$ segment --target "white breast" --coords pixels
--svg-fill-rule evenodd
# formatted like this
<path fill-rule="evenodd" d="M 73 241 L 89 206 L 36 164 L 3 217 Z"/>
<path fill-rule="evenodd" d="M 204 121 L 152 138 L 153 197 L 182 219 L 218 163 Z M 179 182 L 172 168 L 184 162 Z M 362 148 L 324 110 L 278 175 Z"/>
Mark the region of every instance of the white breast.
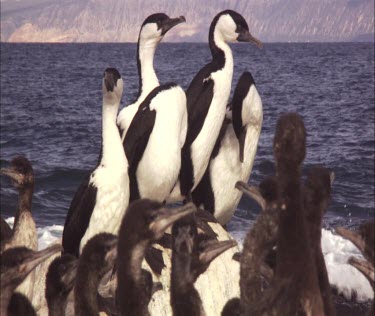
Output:
<path fill-rule="evenodd" d="M 181 149 L 185 141 L 186 135 L 187 116 L 186 107 L 186 96 L 182 88 L 177 86 L 171 89 L 159 93 L 150 104 L 150 110 L 156 110 L 155 123 L 147 145 L 139 164 L 136 173 L 140 197 L 153 199 L 162 202 L 166 199 L 177 180 L 181 164 Z"/>
<path fill-rule="evenodd" d="M 130 124 L 134 117 L 138 109 L 139 105 L 142 102 L 137 102 L 135 103 L 130 105 L 122 109 L 119 114 L 117 118 L 117 125 L 121 128 L 122 132 L 121 136 L 122 142 L 125 138 L 125 136 Z"/>
<path fill-rule="evenodd" d="M 80 243 L 80 253 L 87 241 L 95 235 L 102 232 L 117 234 L 124 214 L 129 202 L 129 180 L 126 168 L 115 167 L 109 168 L 111 167 L 98 167 L 89 181 L 97 188 L 97 195 L 95 207 L 91 216 L 89 225 Z"/>
<path fill-rule="evenodd" d="M 219 222 L 224 225 L 231 219 L 242 195 L 240 191 L 235 188 L 236 181 L 240 181 L 248 182 L 253 165 L 257 149 L 262 123 L 262 117 L 261 119 L 248 125 L 245 139 L 244 158 L 244 162 L 241 164 L 239 157 L 239 143 L 234 131 L 232 123 L 228 126 L 218 154 L 215 158 L 211 160 L 209 168 L 211 183 L 215 199 L 215 210 L 214 215 Z"/>

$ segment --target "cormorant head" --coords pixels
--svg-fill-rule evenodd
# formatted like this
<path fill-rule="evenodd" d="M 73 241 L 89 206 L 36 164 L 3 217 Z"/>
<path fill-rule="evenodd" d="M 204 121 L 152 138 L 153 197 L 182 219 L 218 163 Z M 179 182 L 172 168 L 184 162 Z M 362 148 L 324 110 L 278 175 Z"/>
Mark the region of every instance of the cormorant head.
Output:
<path fill-rule="evenodd" d="M 202 273 L 206 271 L 212 261 L 226 250 L 237 245 L 236 240 L 231 240 L 219 241 L 214 237 L 203 234 L 198 234 L 197 225 L 194 214 L 190 214 L 176 222 L 173 226 L 172 231 L 172 247 L 173 255 L 178 255 L 181 259 L 186 258 L 186 264 L 190 264 L 190 271 L 193 283 Z"/>
<path fill-rule="evenodd" d="M 74 255 L 66 254 L 53 260 L 48 269 L 46 276 L 46 286 L 45 295 L 48 302 L 54 298 L 65 296 L 67 296 L 74 286 L 75 279 L 78 265 L 78 260 Z"/>
<path fill-rule="evenodd" d="M 224 252 L 229 249 L 238 245 L 235 240 L 227 240 L 219 241 L 215 238 L 212 237 L 205 234 L 199 234 L 196 239 L 195 245 L 196 249 L 195 254 L 193 258 L 191 269 L 194 281 L 203 273 L 207 270 L 212 261 Z"/>
<path fill-rule="evenodd" d="M 79 262 L 77 274 L 79 274 L 81 269 L 91 269 L 99 274 L 100 279 L 109 271 L 113 268 L 115 261 L 117 257 L 117 238 L 115 235 L 108 233 L 99 233 L 90 239 L 84 247 L 81 254 Z"/>
<path fill-rule="evenodd" d="M 292 169 L 299 168 L 305 158 L 306 150 L 306 132 L 303 120 L 297 113 L 286 113 L 279 118 L 277 122 L 273 145 L 274 156 L 276 161 L 277 166 L 282 165 Z"/>
<path fill-rule="evenodd" d="M 103 100 L 105 104 L 112 105 L 117 105 L 117 107 L 120 103 L 123 91 L 123 79 L 122 79 L 120 74 L 117 69 L 113 68 L 107 68 L 104 73 L 103 80 Z"/>
<path fill-rule="evenodd" d="M 167 15 L 163 13 L 157 13 L 151 15 L 146 18 L 141 27 L 139 38 L 139 42 L 143 44 L 150 42 L 156 44 L 160 42 L 163 37 L 170 29 L 179 24 L 186 21 L 185 17 L 181 16 L 176 18 L 171 18 Z"/>
<path fill-rule="evenodd" d="M 243 42 L 253 42 L 260 48 L 262 47 L 262 43 L 257 39 L 250 34 L 248 25 L 245 19 L 238 13 L 232 10 L 225 10 L 216 15 L 212 22 L 210 27 L 209 38 L 211 40 L 222 40 L 226 42 L 234 42 L 238 41 Z"/>
<path fill-rule="evenodd" d="M 198 234 L 198 232 L 194 214 L 190 214 L 179 220 L 175 222 L 172 228 L 172 251 L 177 254 L 182 255 L 187 255 L 190 257 L 192 254 L 194 247 L 195 240 Z"/>
<path fill-rule="evenodd" d="M 24 247 L 14 247 L 7 250 L 2 253 L 0 257 L 1 269 L 1 290 L 15 288 L 22 283 L 29 273 L 38 265 L 54 254 L 61 251 L 62 248 L 61 245 L 55 244 L 41 251 L 34 251 L 28 248 Z"/>
<path fill-rule="evenodd" d="M 246 134 L 246 125 L 251 124 L 260 128 L 263 120 L 262 102 L 255 86 L 254 80 L 250 72 L 244 72 L 240 78 L 235 89 L 232 101 L 232 115 L 233 127 L 239 143 L 240 152 L 239 153 L 241 163 L 244 161 L 244 150 Z"/>
<path fill-rule="evenodd" d="M 17 189 L 21 189 L 34 184 L 34 178 L 33 169 L 28 159 L 23 156 L 17 156 L 12 159 L 11 163 L 9 168 L 4 168 L 0 169 L 0 173 L 5 175 L 11 178 L 14 185 Z"/>
<path fill-rule="evenodd" d="M 177 220 L 197 210 L 196 209 L 193 203 L 189 203 L 183 206 L 175 208 L 166 208 L 161 203 L 147 199 L 140 199 L 130 204 L 124 216 L 120 229 L 119 238 L 123 239 L 124 233 L 129 238 L 133 238 L 138 241 L 146 241 L 151 242 L 161 238 L 165 231 Z"/>

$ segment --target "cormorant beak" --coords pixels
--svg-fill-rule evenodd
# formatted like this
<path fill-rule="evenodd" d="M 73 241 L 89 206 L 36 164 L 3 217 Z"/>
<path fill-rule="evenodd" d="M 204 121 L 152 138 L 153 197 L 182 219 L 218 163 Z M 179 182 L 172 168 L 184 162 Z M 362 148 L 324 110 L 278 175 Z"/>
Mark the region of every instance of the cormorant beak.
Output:
<path fill-rule="evenodd" d="M 170 29 L 177 25 L 181 23 L 186 22 L 186 20 L 184 16 L 181 16 L 177 18 L 170 18 L 164 21 L 161 27 L 162 29 L 162 36 L 166 34 Z"/>
<path fill-rule="evenodd" d="M 329 174 L 330 176 L 330 182 L 331 186 L 332 186 L 335 179 L 335 174 L 332 170 Z"/>
<path fill-rule="evenodd" d="M 242 42 L 251 42 L 255 44 L 258 48 L 262 48 L 263 47 L 263 43 L 259 40 L 251 35 L 249 31 L 244 29 L 242 30 L 241 30 L 237 38 L 237 41 Z"/>
<path fill-rule="evenodd" d="M 364 253 L 366 246 L 365 242 L 361 237 L 360 235 L 355 232 L 354 232 L 343 227 L 339 227 L 335 229 L 336 233 L 337 233 L 344 238 L 349 240 L 350 241 L 363 253 Z"/>
<path fill-rule="evenodd" d="M 78 265 L 78 260 L 73 260 L 65 265 L 66 267 L 66 271 L 62 278 L 61 278 L 63 283 L 68 287 L 66 288 L 73 288 L 76 276 Z"/>
<path fill-rule="evenodd" d="M 107 91 L 113 92 L 115 85 L 116 87 L 116 82 L 113 74 L 109 72 L 106 71 L 104 75 L 104 81 Z"/>
<path fill-rule="evenodd" d="M 166 208 L 162 208 L 158 210 L 158 214 L 155 220 L 151 222 L 149 229 L 157 236 L 162 236 L 166 229 L 172 225 L 176 221 L 183 217 L 196 211 L 196 206 L 191 202 L 181 207 L 170 209 Z"/>
<path fill-rule="evenodd" d="M 348 261 L 349 265 L 350 264 L 360 271 L 368 280 L 372 286 L 374 286 L 375 280 L 375 271 L 374 267 L 371 263 L 366 260 L 362 260 L 354 257 L 350 257 Z"/>
<path fill-rule="evenodd" d="M 12 282 L 16 277 L 14 274 L 25 277 L 32 271 L 41 263 L 43 262 L 51 256 L 56 253 L 61 252 L 62 248 L 61 244 L 55 244 L 43 250 L 33 252 L 29 257 L 25 259 L 23 263 L 16 267 L 15 268 L 15 274 L 11 273 L 8 279 L 7 277 L 5 281 L 2 277 L 2 286 L 7 286 L 7 282 Z"/>
<path fill-rule="evenodd" d="M 214 259 L 227 250 L 233 247 L 237 246 L 237 242 L 234 240 L 216 241 L 218 240 L 210 240 L 204 242 L 204 247 L 203 251 L 200 252 L 199 256 L 199 260 L 201 264 L 208 264 L 214 260 Z"/>
<path fill-rule="evenodd" d="M 236 188 L 244 193 L 257 202 L 264 211 L 266 207 L 266 202 L 262 196 L 260 192 L 258 187 L 252 186 L 250 186 L 246 183 L 242 181 L 238 181 L 235 185 Z"/>
<path fill-rule="evenodd" d="M 10 177 L 13 180 L 17 183 L 21 183 L 22 181 L 22 175 L 18 172 L 11 168 L 1 168 L 0 170 L 0 174 L 3 175 Z"/>

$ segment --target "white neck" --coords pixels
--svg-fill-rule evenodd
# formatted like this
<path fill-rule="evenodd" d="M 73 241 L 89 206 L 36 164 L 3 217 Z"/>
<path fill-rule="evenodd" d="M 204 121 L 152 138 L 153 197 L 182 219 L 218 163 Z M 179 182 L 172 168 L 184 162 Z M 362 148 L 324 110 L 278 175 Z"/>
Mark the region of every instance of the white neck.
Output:
<path fill-rule="evenodd" d="M 217 47 L 224 52 L 225 60 L 225 64 L 224 68 L 231 69 L 233 73 L 233 56 L 232 51 L 230 47 L 225 41 L 221 32 L 217 30 L 215 30 L 214 33 L 214 41 Z"/>
<path fill-rule="evenodd" d="M 153 63 L 155 51 L 159 41 L 153 40 L 140 40 L 139 47 L 138 55 L 140 63 L 141 70 L 139 74 L 141 81 L 141 88 L 140 86 L 141 93 L 139 97 L 144 99 L 155 87 L 159 86 L 159 82 L 156 74 L 154 68 Z"/>
<path fill-rule="evenodd" d="M 106 104 L 103 101 L 102 114 L 102 158 L 101 163 L 105 164 L 110 161 L 112 166 L 112 163 L 127 164 L 126 158 L 124 152 L 120 136 L 116 123 L 116 119 L 118 110 L 118 105 Z"/>

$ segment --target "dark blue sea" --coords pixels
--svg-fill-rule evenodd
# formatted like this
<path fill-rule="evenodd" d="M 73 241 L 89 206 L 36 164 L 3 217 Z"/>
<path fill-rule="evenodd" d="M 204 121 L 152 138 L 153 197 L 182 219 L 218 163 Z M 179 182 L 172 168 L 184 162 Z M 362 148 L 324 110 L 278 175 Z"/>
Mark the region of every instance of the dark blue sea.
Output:
<path fill-rule="evenodd" d="M 272 143 L 276 121 L 282 112 L 296 111 L 303 117 L 307 131 L 307 154 L 304 165 L 304 171 L 316 164 L 324 165 L 335 172 L 332 200 L 324 220 L 324 228 L 322 232 L 322 245 L 331 284 L 350 301 L 366 302 L 373 298 L 373 291 L 367 280 L 346 262 L 351 255 L 361 256 L 355 247 L 332 233 L 332 228 L 339 225 L 354 228 L 364 221 L 374 218 L 374 113 L 374 43 L 332 43 L 266 44 L 262 50 L 248 44 L 236 44 L 232 46 L 235 66 L 232 91 L 242 71 L 250 71 L 253 75 L 263 102 L 264 119 L 256 158 L 250 180 L 251 184 L 257 184 L 267 176 L 274 173 L 274 163 L 272 155 Z M 138 79 L 136 63 L 136 44 L 11 44 L 1 43 L 1 118 L 0 157 L 1 167 L 7 166 L 14 155 L 23 154 L 32 162 L 36 178 L 32 212 L 38 227 L 40 249 L 61 236 L 65 217 L 74 193 L 84 176 L 97 164 L 101 143 L 102 75 L 107 67 L 116 67 L 124 77 L 125 87 L 121 107 L 135 100 L 138 90 Z M 210 60 L 210 52 L 206 43 L 186 43 L 176 44 L 160 43 L 155 58 L 155 68 L 161 83 L 174 81 L 186 88 L 199 69 Z M 240 243 L 259 212 L 258 206 L 243 197 L 232 221 L 228 224 L 228 230 Z M 11 223 L 17 204 L 17 194 L 8 179 L 1 177 L 1 215 Z M 357 308 L 348 307 L 343 315 L 362 315 L 368 307 L 361 306 Z"/>
<path fill-rule="evenodd" d="M 232 46 L 235 64 L 232 91 L 242 71 L 250 70 L 253 75 L 263 102 L 264 122 L 250 183 L 258 183 L 265 177 L 273 173 L 272 141 L 276 120 L 282 112 L 295 111 L 303 116 L 308 134 L 305 169 L 316 164 L 322 164 L 334 171 L 336 176 L 333 188 L 333 198 L 324 224 L 328 226 L 339 224 L 351 226 L 374 216 L 374 46 L 370 43 L 322 43 L 286 44 L 267 44 L 261 50 L 252 45 L 236 44 Z M 33 214 L 39 227 L 55 224 L 63 225 L 71 199 L 82 178 L 95 166 L 99 155 L 101 140 L 101 78 L 106 67 L 116 67 L 124 77 L 125 87 L 121 106 L 131 103 L 135 99 L 138 89 L 137 69 L 135 60 L 136 44 L 9 44 L 1 43 L 1 166 L 5 166 L 16 154 L 23 154 L 32 162 L 36 178 Z M 199 69 L 211 59 L 208 45 L 204 43 L 161 43 L 156 52 L 155 67 L 161 83 L 174 81 L 186 88 Z M 13 216 L 17 201 L 17 194 L 7 179 L 1 178 L 1 216 L 6 217 Z M 242 199 L 236 216 L 252 220 L 259 210 L 246 199 Z"/>

